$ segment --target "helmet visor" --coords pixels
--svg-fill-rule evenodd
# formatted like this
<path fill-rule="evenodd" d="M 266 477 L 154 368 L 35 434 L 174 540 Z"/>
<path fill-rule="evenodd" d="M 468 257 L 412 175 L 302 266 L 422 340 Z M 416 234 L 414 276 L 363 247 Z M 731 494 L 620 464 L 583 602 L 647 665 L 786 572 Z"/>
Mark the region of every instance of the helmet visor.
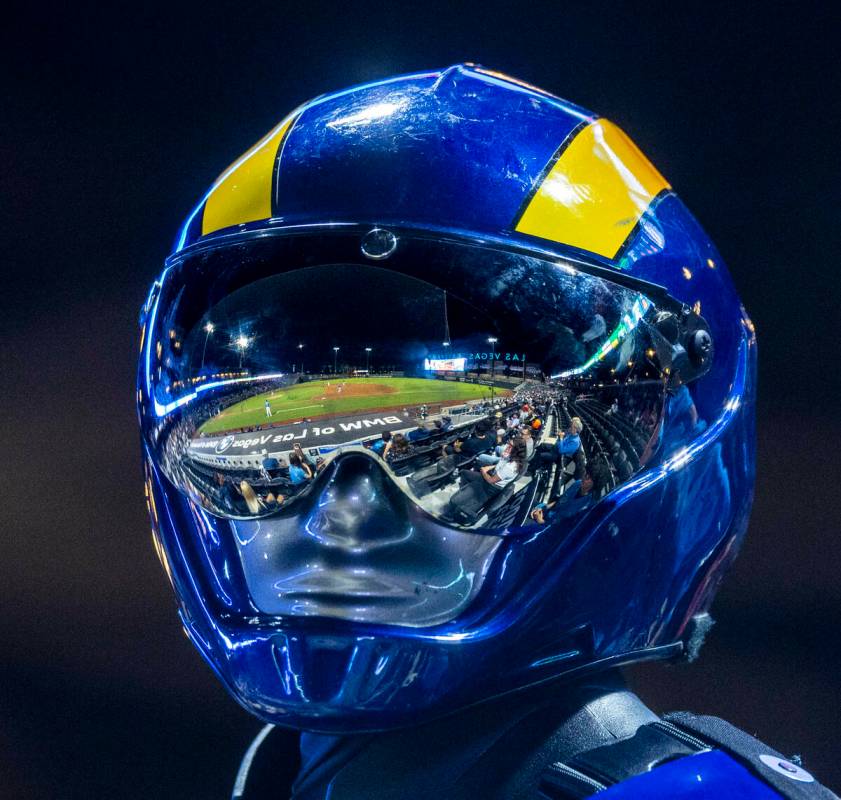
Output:
<path fill-rule="evenodd" d="M 149 401 L 140 405 L 154 454 L 166 476 L 192 500 L 217 516 L 246 520 L 285 514 L 314 492 L 335 459 L 351 454 L 374 459 L 383 478 L 419 513 L 446 525 L 479 532 L 509 530 L 574 517 L 636 472 L 655 451 L 674 351 L 666 333 L 675 327 L 673 317 L 650 293 L 581 270 L 580 265 L 465 244 L 401 235 L 387 261 L 370 255 L 354 236 L 280 237 L 189 257 L 169 268 L 152 303 L 144 344 L 143 376 Z"/>

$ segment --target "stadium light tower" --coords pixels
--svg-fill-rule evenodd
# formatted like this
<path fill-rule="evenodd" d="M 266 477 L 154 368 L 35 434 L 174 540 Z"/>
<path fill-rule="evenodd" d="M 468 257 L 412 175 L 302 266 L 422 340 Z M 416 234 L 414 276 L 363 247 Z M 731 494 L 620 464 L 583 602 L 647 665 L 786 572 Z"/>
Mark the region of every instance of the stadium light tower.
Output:
<path fill-rule="evenodd" d="M 304 348 L 304 344 L 300 342 L 297 346 L 298 353 L 301 359 L 300 366 L 302 374 L 304 370 L 302 351 Z M 293 374 L 295 371 L 295 366 L 293 363 Z"/>
<path fill-rule="evenodd" d="M 337 374 L 337 358 L 338 352 L 340 348 L 338 346 L 334 346 L 333 348 L 334 354 L 334 374 Z"/>
<path fill-rule="evenodd" d="M 373 348 L 369 347 L 365 347 L 366 357 L 366 372 L 367 374 L 370 370 L 370 354 Z"/>
<path fill-rule="evenodd" d="M 491 352 L 491 367 L 490 374 L 491 384 L 490 388 L 491 400 L 493 402 L 495 395 L 493 382 L 494 378 L 495 358 L 495 353 Z M 498 340 L 496 337 L 491 336 L 486 340 L 491 346 L 491 350 L 493 351 Z"/>
<path fill-rule="evenodd" d="M 493 351 L 498 341 L 496 337 L 491 336 L 487 338 L 487 342 L 491 345 L 491 350 Z M 491 373 L 493 376 L 495 361 L 495 353 L 493 352 L 489 355 L 491 355 Z"/>
<path fill-rule="evenodd" d="M 206 334 L 201 362 L 200 371 L 203 370 L 205 361 L 206 352 L 209 336 L 214 332 L 215 328 L 214 324 L 209 321 L 204 325 L 204 330 Z"/>

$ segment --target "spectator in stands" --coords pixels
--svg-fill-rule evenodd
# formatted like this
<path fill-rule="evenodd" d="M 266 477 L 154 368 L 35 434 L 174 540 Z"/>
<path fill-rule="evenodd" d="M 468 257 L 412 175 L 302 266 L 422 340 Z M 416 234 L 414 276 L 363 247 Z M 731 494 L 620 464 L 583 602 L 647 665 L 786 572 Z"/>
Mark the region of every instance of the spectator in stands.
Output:
<path fill-rule="evenodd" d="M 221 508 L 229 512 L 238 513 L 238 507 L 240 498 L 240 494 L 231 482 L 225 479 L 225 477 L 222 473 L 216 472 L 214 478 L 215 482 L 218 488 L 218 502 Z"/>
<path fill-rule="evenodd" d="M 534 453 L 535 446 L 535 442 L 532 436 L 532 429 L 527 426 L 523 426 L 520 430 L 519 435 L 525 442 L 527 454 L 526 455 L 526 461 L 530 461 Z"/>
<path fill-rule="evenodd" d="M 426 422 L 422 422 L 416 429 L 410 431 L 406 438 L 411 442 L 418 442 L 430 437 L 431 433 Z"/>
<path fill-rule="evenodd" d="M 581 445 L 580 433 L 584 426 L 579 417 L 573 417 L 566 432 L 561 432 L 554 447 L 546 447 L 542 449 L 540 455 L 542 466 L 547 467 L 554 463 L 561 463 L 565 464 L 571 459 L 576 461 L 576 472 L 580 473 L 578 469 L 578 464 L 583 462 L 583 451 Z M 576 460 L 576 453 L 580 454 Z"/>
<path fill-rule="evenodd" d="M 301 458 L 302 463 L 307 465 L 309 468 L 311 473 L 314 473 L 315 469 L 315 463 L 311 456 L 304 451 L 300 444 L 296 442 L 293 446 L 293 452 Z"/>
<path fill-rule="evenodd" d="M 487 453 L 479 454 L 476 459 L 477 463 L 482 466 L 491 465 L 498 463 L 502 457 L 507 444 L 501 443 L 496 446 L 493 453 Z M 531 458 L 534 452 L 534 442 L 532 438 L 530 429 L 524 428 L 511 440 L 522 439 L 526 447 L 526 454 L 525 461 L 528 462 Z"/>
<path fill-rule="evenodd" d="M 267 506 L 258 496 L 249 482 L 244 479 L 240 481 L 239 490 L 250 513 L 255 515 L 268 510 Z"/>
<path fill-rule="evenodd" d="M 264 501 L 268 510 L 272 510 L 278 508 L 282 505 L 285 500 L 285 496 L 281 494 L 274 495 L 274 494 L 270 492 L 265 496 Z"/>
<path fill-rule="evenodd" d="M 571 456 L 581 448 L 580 434 L 583 429 L 583 423 L 579 417 L 572 417 L 569 427 L 566 432 L 561 433 L 556 444 L 556 448 L 558 456 Z"/>
<path fill-rule="evenodd" d="M 451 443 L 446 442 L 442 445 L 441 452 L 441 457 L 445 457 L 456 454 L 461 454 L 463 445 L 465 440 L 457 439 Z"/>
<path fill-rule="evenodd" d="M 489 453 L 480 453 L 476 458 L 476 465 L 483 466 L 493 465 L 499 462 L 502 457 L 504 450 L 507 445 L 499 443 L 495 446 L 493 452 Z"/>
<path fill-rule="evenodd" d="M 382 457 L 386 460 L 390 462 L 410 454 L 412 449 L 411 445 L 404 435 L 400 433 L 396 433 L 386 445 L 383 452 Z"/>
<path fill-rule="evenodd" d="M 299 485 L 304 483 L 313 477 L 312 471 L 307 463 L 302 461 L 301 457 L 294 452 L 289 455 L 289 476 L 290 482 L 294 485 Z"/>
<path fill-rule="evenodd" d="M 590 467 L 582 479 L 576 480 L 569 484 L 564 494 L 547 504 L 542 503 L 537 505 L 530 514 L 531 519 L 537 523 L 541 524 L 575 516 L 599 500 L 610 487 L 612 476 L 609 468 L 600 456 Z"/>
<path fill-rule="evenodd" d="M 451 417 L 447 416 L 443 416 L 440 421 L 441 423 L 441 432 L 447 432 L 452 429 L 453 423 Z"/>
<path fill-rule="evenodd" d="M 389 442 L 391 441 L 392 435 L 391 431 L 386 430 L 381 435 L 381 439 L 377 440 L 371 447 L 371 450 L 381 456 L 383 456 L 384 451 Z"/>
<path fill-rule="evenodd" d="M 587 474 L 583 479 L 573 481 L 562 495 L 549 503 L 539 503 L 530 514 L 531 519 L 539 524 L 544 524 L 554 522 L 558 520 L 575 516 L 593 503 L 597 498 L 593 491 L 594 483 L 591 476 Z"/>
<path fill-rule="evenodd" d="M 513 481 L 525 470 L 526 445 L 520 438 L 507 445 L 500 461 L 494 465 L 483 466 L 478 472 L 467 470 L 460 474 L 462 486 L 451 498 L 448 510 L 445 514 L 452 517 L 462 514 L 471 519 L 477 515 L 485 503 Z"/>
<path fill-rule="evenodd" d="M 473 434 L 468 439 L 464 441 L 460 449 L 461 454 L 469 457 L 473 457 L 480 453 L 486 452 L 491 449 L 494 443 L 490 435 L 488 424 L 484 421 L 480 421 L 476 426 Z"/>

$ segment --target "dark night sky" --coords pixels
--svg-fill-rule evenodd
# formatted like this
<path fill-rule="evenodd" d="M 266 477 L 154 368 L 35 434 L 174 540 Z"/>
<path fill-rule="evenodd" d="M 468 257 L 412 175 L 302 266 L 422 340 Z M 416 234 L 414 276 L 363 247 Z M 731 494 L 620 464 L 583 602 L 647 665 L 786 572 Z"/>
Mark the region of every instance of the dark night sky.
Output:
<path fill-rule="evenodd" d="M 839 71 L 830 5 L 801 3 L 756 14 L 748 5 L 690 11 L 663 4 L 532 3 L 278 4 L 114 5 L 28 4 L 4 20 L 0 50 L 3 101 L 0 122 L 3 271 L 0 362 L 5 523 L 0 574 L 0 784 L 3 794 L 20 798 L 226 798 L 239 757 L 259 725 L 229 700 L 180 632 L 170 591 L 153 553 L 143 502 L 133 398 L 137 311 L 185 215 L 218 173 L 302 100 L 355 82 L 468 60 L 510 73 L 605 115 L 625 129 L 663 172 L 717 242 L 758 330 L 760 349 L 759 480 L 749 540 L 716 606 L 719 622 L 698 664 L 682 667 L 648 666 L 631 674 L 642 694 L 659 710 L 680 707 L 724 715 L 787 752 L 802 752 L 807 765 L 838 791 L 841 777 L 834 740 L 841 703 L 841 528 L 837 503 L 841 425 L 837 413 L 837 330 L 839 235 Z"/>

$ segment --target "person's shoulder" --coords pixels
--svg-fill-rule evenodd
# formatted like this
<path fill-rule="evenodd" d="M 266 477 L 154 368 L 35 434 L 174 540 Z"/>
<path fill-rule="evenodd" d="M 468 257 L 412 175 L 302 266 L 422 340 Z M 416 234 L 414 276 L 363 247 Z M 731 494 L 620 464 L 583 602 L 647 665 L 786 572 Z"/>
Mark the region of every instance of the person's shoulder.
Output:
<path fill-rule="evenodd" d="M 633 800 L 642 797 L 652 800 L 695 797 L 749 798 L 756 800 L 839 800 L 834 793 L 822 785 L 802 764 L 796 755 L 788 758 L 749 734 L 722 719 L 685 712 L 676 712 L 640 727 L 633 736 L 580 753 L 566 761 L 553 763 L 542 772 L 539 795 L 552 800 L 571 800 L 598 794 L 600 800 Z M 703 785 L 702 794 L 687 793 L 686 786 Z"/>

